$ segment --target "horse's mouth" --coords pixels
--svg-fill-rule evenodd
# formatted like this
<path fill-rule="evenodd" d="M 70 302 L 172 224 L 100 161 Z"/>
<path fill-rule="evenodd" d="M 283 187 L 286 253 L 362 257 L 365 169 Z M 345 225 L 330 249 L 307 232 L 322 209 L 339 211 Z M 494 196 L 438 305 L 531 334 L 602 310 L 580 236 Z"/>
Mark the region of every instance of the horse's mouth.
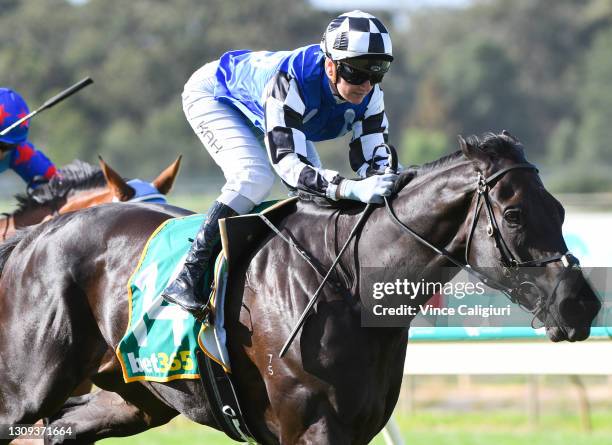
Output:
<path fill-rule="evenodd" d="M 558 342 L 566 340 L 566 341 L 573 342 L 586 340 L 590 334 L 590 327 L 570 328 L 572 327 L 547 327 L 546 330 L 547 335 L 552 342 Z"/>

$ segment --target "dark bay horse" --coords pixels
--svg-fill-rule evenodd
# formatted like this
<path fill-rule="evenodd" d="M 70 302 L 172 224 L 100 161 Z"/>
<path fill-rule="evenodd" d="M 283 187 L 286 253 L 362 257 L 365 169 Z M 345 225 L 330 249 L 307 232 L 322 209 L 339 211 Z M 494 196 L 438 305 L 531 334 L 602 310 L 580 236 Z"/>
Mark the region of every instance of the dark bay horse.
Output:
<path fill-rule="evenodd" d="M 89 442 L 106 437 L 131 435 L 165 423 L 180 413 L 196 422 L 218 428 L 199 381 L 125 383 L 114 350 L 128 323 L 126 283 L 150 234 L 171 215 L 163 209 L 133 204 L 108 204 L 61 216 L 21 233 L 0 247 L 0 356 L 0 425 L 31 422 L 43 416 L 51 417 L 51 427 L 73 425 L 79 442 Z M 408 328 L 362 328 L 360 296 L 373 288 L 363 269 L 369 266 L 381 266 L 407 277 L 427 275 L 432 268 L 452 263 L 404 232 L 382 205 L 375 208 L 341 260 L 334 281 L 325 287 L 318 303 L 285 356 L 278 359 L 278 352 L 321 280 L 293 247 L 271 234 L 234 270 L 227 300 L 226 324 L 233 377 L 249 428 L 260 444 L 366 444 L 385 426 L 396 404 L 402 379 Z M 434 163 L 402 173 L 391 206 L 400 221 L 455 258 L 466 258 L 474 269 L 489 270 L 489 279 L 514 288 L 513 276 L 505 274 L 508 254 L 517 262 L 543 261 L 542 272 L 532 279 L 539 292 L 516 292 L 516 301 L 535 312 L 546 327 L 551 341 L 586 339 L 601 304 L 577 267 L 569 259 L 562 235 L 563 207 L 544 188 L 536 170 L 527 163 L 521 144 L 505 133 L 460 141 L 461 150 Z M 359 217 L 362 207 L 322 208 L 311 202 L 299 202 L 296 209 L 277 225 L 320 264 L 328 267 Z M 88 377 L 105 390 L 78 398 L 67 399 L 76 384 Z M 486 191 L 491 213 L 474 209 Z M 428 296 L 405 302 L 415 306 L 427 300 Z M 497 235 L 488 234 L 492 217 Z"/>
<path fill-rule="evenodd" d="M 61 214 L 109 202 L 114 200 L 124 202 L 131 200 L 134 196 L 135 190 L 118 174 L 100 158 L 100 167 L 78 160 L 73 161 L 62 168 L 59 175 L 53 178 L 47 183 L 25 193 L 16 195 L 17 205 L 16 210 L 0 219 L 0 242 L 12 236 L 16 230 L 32 225 Z M 180 155 L 176 160 L 160 173 L 150 184 L 162 194 L 167 194 L 171 189 L 179 170 L 181 158 Z"/>

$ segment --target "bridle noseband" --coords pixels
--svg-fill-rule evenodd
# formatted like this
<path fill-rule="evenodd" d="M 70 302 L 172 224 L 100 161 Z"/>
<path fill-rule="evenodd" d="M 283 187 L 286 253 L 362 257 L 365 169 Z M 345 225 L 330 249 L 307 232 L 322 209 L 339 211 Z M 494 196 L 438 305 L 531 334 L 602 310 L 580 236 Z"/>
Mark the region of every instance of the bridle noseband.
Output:
<path fill-rule="evenodd" d="M 504 293 L 513 303 L 517 304 L 534 315 L 532 322 L 533 328 L 536 318 L 545 319 L 546 315 L 552 315 L 549 308 L 555 299 L 557 288 L 567 273 L 575 267 L 579 268 L 579 260 L 569 252 L 533 260 L 522 261 L 513 254 L 503 237 L 493 211 L 493 207 L 489 193 L 501 177 L 510 171 L 520 169 L 525 169 L 538 172 L 537 168 L 528 162 L 509 166 L 499 170 L 487 178 L 479 171 L 476 188 L 476 201 L 473 218 L 466 243 L 465 256 L 465 262 L 458 261 L 446 250 L 435 246 L 403 223 L 398 219 L 394 212 L 389 199 L 385 196 L 385 204 L 390 217 L 404 231 L 410 234 L 423 244 L 487 285 Z M 480 212 L 483 205 L 486 210 L 487 222 L 487 235 L 494 238 L 495 244 L 500 253 L 504 276 L 510 283 L 509 287 L 499 281 L 479 271 L 470 265 L 469 256 L 472 239 L 477 227 Z M 536 267 L 560 261 L 565 269 L 559 278 L 552 292 L 546 295 L 537 284 L 527 280 L 520 270 L 521 267 Z M 520 302 L 519 298 L 531 288 L 535 289 L 539 295 L 532 310 L 528 308 Z"/>

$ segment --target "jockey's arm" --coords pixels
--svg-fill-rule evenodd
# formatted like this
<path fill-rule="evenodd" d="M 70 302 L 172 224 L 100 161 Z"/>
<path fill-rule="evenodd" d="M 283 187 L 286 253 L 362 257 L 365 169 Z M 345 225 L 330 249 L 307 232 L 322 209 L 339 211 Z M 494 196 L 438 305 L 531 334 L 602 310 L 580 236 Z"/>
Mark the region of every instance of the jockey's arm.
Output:
<path fill-rule="evenodd" d="M 265 141 L 269 156 L 273 167 L 282 180 L 290 186 L 318 196 L 337 199 L 336 192 L 339 184 L 343 178 L 336 171 L 317 168 L 311 165 L 307 158 L 307 151 L 306 138 L 302 130 L 302 123 L 305 110 L 305 105 L 296 82 L 288 73 L 279 72 L 272 80 L 268 88 L 265 102 Z"/>
<path fill-rule="evenodd" d="M 57 170 L 53 162 L 46 157 L 42 152 L 35 149 L 33 145 L 26 141 L 18 145 L 10 154 L 10 166 L 27 184 L 33 188 L 50 179 L 57 174 Z"/>
<path fill-rule="evenodd" d="M 388 163 L 388 152 L 380 145 L 388 143 L 388 122 L 386 114 L 384 110 L 384 97 L 383 92 L 377 84 L 374 88 L 372 97 L 366 109 L 363 119 L 353 124 L 353 136 L 350 143 L 349 158 L 351 167 L 360 177 L 364 178 L 373 174 L 382 172 Z"/>

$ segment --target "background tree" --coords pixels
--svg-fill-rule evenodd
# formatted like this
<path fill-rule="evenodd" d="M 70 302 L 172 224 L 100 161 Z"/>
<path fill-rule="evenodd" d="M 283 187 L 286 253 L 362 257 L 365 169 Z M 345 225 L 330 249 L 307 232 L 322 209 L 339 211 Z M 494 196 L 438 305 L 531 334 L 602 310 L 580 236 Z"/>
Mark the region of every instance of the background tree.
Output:
<path fill-rule="evenodd" d="M 181 178 L 183 183 L 210 177 L 219 179 L 220 173 L 206 154 L 182 114 L 180 97 L 184 83 L 197 68 L 230 49 L 283 50 L 318 42 L 325 26 L 336 13 L 315 10 L 308 1 L 252 0 L 243 3 L 218 0 L 131 0 L 91 0 L 77 3 L 66 0 L 0 0 L 0 83 L 19 90 L 33 107 L 88 74 L 94 78 L 96 84 L 35 121 L 31 138 L 61 165 L 75 158 L 95 162 L 98 153 L 130 175 L 145 177 L 169 162 L 181 151 L 186 160 Z M 390 140 L 399 147 L 405 164 L 427 162 L 456 149 L 456 135 L 508 129 L 525 143 L 531 160 L 538 163 L 553 187 L 559 190 L 612 190 L 611 165 L 612 62 L 608 52 L 612 44 L 612 3 L 608 0 L 476 0 L 464 9 L 429 8 L 412 14 L 407 25 L 386 12 L 371 10 L 391 26 L 396 59 L 383 85 L 390 124 Z M 320 150 L 324 163 L 349 175 L 346 140 L 323 143 Z"/>

